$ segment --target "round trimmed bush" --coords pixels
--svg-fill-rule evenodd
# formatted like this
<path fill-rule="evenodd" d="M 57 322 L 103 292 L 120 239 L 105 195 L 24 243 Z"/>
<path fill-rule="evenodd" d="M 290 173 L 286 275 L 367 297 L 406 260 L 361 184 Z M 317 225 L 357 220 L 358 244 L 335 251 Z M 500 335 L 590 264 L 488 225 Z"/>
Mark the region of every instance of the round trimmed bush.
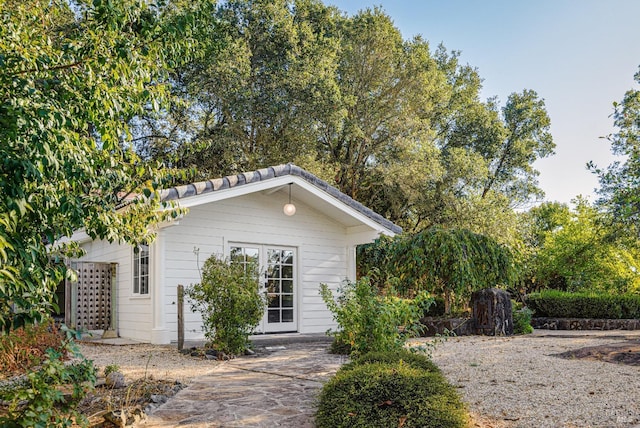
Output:
<path fill-rule="evenodd" d="M 428 358 L 426 356 L 408 351 L 403 349 L 395 352 L 370 352 L 356 359 L 352 362 L 342 366 L 342 370 L 349 370 L 359 365 L 374 363 L 396 364 L 402 362 L 408 366 L 434 373 L 440 373 L 440 369 Z"/>
<path fill-rule="evenodd" d="M 448 384 L 440 373 L 417 368 L 402 361 L 393 364 L 376 362 L 354 365 L 345 370 L 339 370 L 335 377 L 326 384 L 321 392 L 319 408 L 315 418 L 317 428 L 362 427 L 388 427 L 455 428 L 467 426 L 468 416 L 465 408 L 454 388 Z"/>

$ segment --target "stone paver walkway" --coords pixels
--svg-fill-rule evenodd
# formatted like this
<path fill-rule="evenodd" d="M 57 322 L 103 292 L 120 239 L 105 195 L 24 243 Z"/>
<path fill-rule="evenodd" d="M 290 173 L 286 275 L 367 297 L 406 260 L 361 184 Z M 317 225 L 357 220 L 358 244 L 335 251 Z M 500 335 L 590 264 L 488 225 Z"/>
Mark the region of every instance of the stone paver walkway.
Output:
<path fill-rule="evenodd" d="M 187 388 L 181 391 L 166 403 L 155 410 L 141 426 L 146 428 L 187 427 L 193 428 L 226 427 L 313 427 L 313 417 L 316 407 L 316 400 L 323 383 L 331 377 L 346 360 L 344 356 L 328 354 L 329 345 L 325 343 L 297 343 L 275 346 L 259 345 L 257 356 L 243 357 L 222 363 L 212 372 L 197 379 Z"/>

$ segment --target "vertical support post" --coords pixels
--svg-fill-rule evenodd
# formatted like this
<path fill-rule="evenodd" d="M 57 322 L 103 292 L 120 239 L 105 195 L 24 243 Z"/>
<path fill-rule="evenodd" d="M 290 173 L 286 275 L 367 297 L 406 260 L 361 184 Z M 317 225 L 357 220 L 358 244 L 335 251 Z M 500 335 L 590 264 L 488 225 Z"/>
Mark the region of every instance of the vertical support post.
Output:
<path fill-rule="evenodd" d="M 350 281 L 356 281 L 357 277 L 357 270 L 356 265 L 357 267 L 356 256 L 356 245 L 347 245 L 346 249 L 347 267 L 347 279 Z"/>
<path fill-rule="evenodd" d="M 181 283 L 177 288 L 177 322 L 178 344 L 178 349 L 179 351 L 183 350 L 184 346 L 184 313 L 183 309 L 184 305 L 184 287 Z"/>
<path fill-rule="evenodd" d="M 166 236 L 165 229 L 160 228 L 157 233 L 157 237 L 150 246 L 149 289 L 151 294 L 152 318 L 151 343 L 156 344 L 168 344 L 175 339 L 171 334 L 167 327 L 167 304 L 166 300 L 171 293 L 167 286 L 165 278 L 166 274 L 165 269 L 166 260 L 165 245 Z"/>

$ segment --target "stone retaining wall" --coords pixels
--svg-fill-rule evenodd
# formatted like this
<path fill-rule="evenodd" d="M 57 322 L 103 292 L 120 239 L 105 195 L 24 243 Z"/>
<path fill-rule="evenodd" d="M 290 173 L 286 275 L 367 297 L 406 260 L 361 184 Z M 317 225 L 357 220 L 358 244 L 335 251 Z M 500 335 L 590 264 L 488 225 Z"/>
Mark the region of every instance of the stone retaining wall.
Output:
<path fill-rule="evenodd" d="M 636 319 L 590 319 L 568 318 L 559 318 L 533 317 L 531 324 L 535 329 L 564 330 L 640 330 L 640 320 Z"/>
<path fill-rule="evenodd" d="M 470 318 L 449 318 L 445 319 L 437 317 L 426 317 L 419 320 L 425 328 L 422 334 L 423 337 L 427 337 L 434 336 L 438 334 L 444 334 L 446 330 L 454 332 L 457 336 L 461 336 L 474 334 L 473 329 L 473 323 Z"/>

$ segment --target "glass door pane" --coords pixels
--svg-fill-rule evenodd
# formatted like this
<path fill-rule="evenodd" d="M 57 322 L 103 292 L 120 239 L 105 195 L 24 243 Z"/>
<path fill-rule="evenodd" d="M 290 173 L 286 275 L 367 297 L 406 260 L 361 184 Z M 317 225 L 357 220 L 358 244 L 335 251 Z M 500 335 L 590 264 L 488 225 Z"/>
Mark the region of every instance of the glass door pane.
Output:
<path fill-rule="evenodd" d="M 250 266 L 259 266 L 260 278 L 260 292 L 265 294 L 266 302 L 265 313 L 261 324 L 256 328 L 256 332 L 280 332 L 297 330 L 295 295 L 295 257 L 294 250 L 256 245 L 240 245 L 230 245 L 230 260 L 234 263 L 242 263 L 248 270 Z"/>

